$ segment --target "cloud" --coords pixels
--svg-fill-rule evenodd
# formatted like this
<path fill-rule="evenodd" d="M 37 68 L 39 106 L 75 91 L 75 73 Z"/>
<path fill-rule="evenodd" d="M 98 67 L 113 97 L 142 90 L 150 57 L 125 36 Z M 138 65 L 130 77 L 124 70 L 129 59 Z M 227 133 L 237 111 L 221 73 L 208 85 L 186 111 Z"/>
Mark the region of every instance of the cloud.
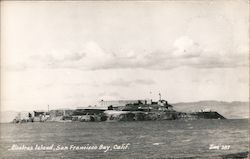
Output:
<path fill-rule="evenodd" d="M 248 60 L 247 62 L 248 57 L 244 55 L 240 56 L 222 56 L 218 55 L 216 56 L 204 56 L 197 58 L 195 58 L 191 60 L 183 61 L 183 64 L 190 67 L 199 68 L 230 68 L 243 67 L 247 67 L 248 65 Z"/>
<path fill-rule="evenodd" d="M 128 80 L 124 80 L 120 78 L 118 79 L 116 79 L 112 81 L 105 83 L 108 85 L 114 86 L 118 86 L 127 87 L 133 85 L 150 85 L 155 84 L 155 81 L 148 79 L 144 79 Z"/>
<path fill-rule="evenodd" d="M 103 99 L 108 100 L 106 99 L 110 100 L 114 100 L 123 99 L 123 97 L 117 92 L 102 92 L 98 94 L 98 98 L 101 99 Z"/>
<path fill-rule="evenodd" d="M 150 85 L 155 84 L 155 81 L 147 79 L 138 79 L 133 82 L 137 84 Z"/>
<path fill-rule="evenodd" d="M 28 70 L 28 68 L 27 64 L 26 64 L 22 62 L 23 63 L 18 63 L 14 64 L 6 65 L 1 66 L 3 70 L 4 69 L 8 71 L 15 71 L 13 72 L 25 71 L 27 68 Z"/>
<path fill-rule="evenodd" d="M 162 70 L 167 69 L 172 69 L 184 66 L 198 68 L 219 68 L 242 67 L 246 67 L 248 64 L 247 50 L 242 46 L 237 50 L 241 53 L 229 53 L 222 50 L 214 51 L 208 50 L 200 45 L 199 43 L 195 42 L 187 36 L 182 37 L 178 38 L 173 42 L 173 47 L 168 50 L 157 50 L 149 52 L 136 52 L 133 50 L 128 51 L 127 53 L 115 52 L 109 52 L 101 47 L 95 42 L 91 41 L 86 43 L 79 49 L 74 51 L 66 50 L 54 50 L 49 53 L 38 54 L 36 55 L 30 56 L 30 59 L 19 64 L 19 67 L 12 67 L 15 68 L 22 68 L 21 70 L 29 68 L 70 68 L 86 70 L 94 70 L 117 69 L 135 69 L 137 68 Z M 129 85 L 129 83 L 123 82 L 123 85 Z"/>
<path fill-rule="evenodd" d="M 122 79 L 118 79 L 105 83 L 108 85 L 117 86 L 121 86 L 125 87 L 129 86 L 134 82 L 130 81 L 126 81 Z"/>
<path fill-rule="evenodd" d="M 182 36 L 184 37 L 181 37 L 176 40 L 175 41 L 173 45 L 175 48 L 174 52 L 172 53 L 176 56 L 182 58 L 184 57 L 185 58 L 199 57 L 201 54 L 203 50 L 202 49 L 199 44 L 194 42 L 193 40 L 186 36 Z"/>

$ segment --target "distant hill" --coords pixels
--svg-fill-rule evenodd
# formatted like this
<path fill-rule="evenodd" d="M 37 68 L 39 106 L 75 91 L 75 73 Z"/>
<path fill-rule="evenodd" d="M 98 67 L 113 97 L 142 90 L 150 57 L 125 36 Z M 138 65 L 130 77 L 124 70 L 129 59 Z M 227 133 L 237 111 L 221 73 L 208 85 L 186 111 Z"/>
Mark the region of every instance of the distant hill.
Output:
<path fill-rule="evenodd" d="M 184 112 L 188 112 L 197 111 L 203 109 L 210 109 L 216 111 L 225 117 L 229 119 L 250 118 L 249 117 L 249 102 L 233 101 L 234 102 L 216 101 L 210 100 L 212 101 L 207 101 L 189 102 L 184 102 L 171 104 L 173 105 L 175 110 Z"/>

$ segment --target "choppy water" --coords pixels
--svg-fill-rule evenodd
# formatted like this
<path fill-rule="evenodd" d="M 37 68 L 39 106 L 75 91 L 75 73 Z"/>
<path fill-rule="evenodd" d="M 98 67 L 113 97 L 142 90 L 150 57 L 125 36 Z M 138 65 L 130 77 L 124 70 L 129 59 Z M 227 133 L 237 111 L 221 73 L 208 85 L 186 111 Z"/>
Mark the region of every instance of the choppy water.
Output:
<path fill-rule="evenodd" d="M 182 158 L 186 157 L 201 158 L 215 158 L 222 155 L 248 151 L 248 120 L 208 120 L 180 121 L 151 121 L 129 122 L 97 122 L 49 123 L 36 123 L 14 124 L 1 124 L 1 137 L 0 158 L 87 158 Z M 33 147 L 42 145 L 47 146 L 54 144 L 53 150 L 34 150 L 30 151 L 18 150 L 9 150 L 14 144 L 21 146 L 23 145 Z M 97 146 L 98 150 L 55 150 L 58 145 L 70 148 L 70 145 L 81 146 Z M 112 150 L 106 151 L 98 149 L 101 144 L 105 146 L 111 146 Z M 131 144 L 125 149 L 116 149 L 121 144 Z M 215 149 L 209 149 L 211 144 L 220 146 L 219 150 Z M 220 148 L 224 145 L 228 145 L 231 147 L 225 151 Z"/>

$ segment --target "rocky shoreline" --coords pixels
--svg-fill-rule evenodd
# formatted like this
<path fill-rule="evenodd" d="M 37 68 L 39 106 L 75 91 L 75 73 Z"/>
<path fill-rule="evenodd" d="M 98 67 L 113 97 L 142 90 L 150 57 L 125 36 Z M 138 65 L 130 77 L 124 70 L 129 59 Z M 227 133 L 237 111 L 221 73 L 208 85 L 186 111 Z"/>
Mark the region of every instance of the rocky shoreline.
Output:
<path fill-rule="evenodd" d="M 62 115 L 40 115 L 37 117 L 31 117 L 27 119 L 20 120 L 16 120 L 15 118 L 14 123 L 35 122 L 89 122 L 93 122 L 114 121 L 148 121 L 153 120 L 151 121 L 164 120 L 188 120 L 209 119 L 226 119 L 218 113 L 213 111 L 207 112 L 183 113 L 185 112 L 167 111 L 168 112 L 161 111 L 163 112 L 154 112 L 132 111 L 117 111 L 108 110 L 104 111 L 101 111 L 97 113 L 96 111 L 92 112 L 88 111 L 84 113 L 79 114 L 75 113 L 77 111 L 72 111 L 73 113 Z M 69 109 L 68 112 L 70 112 Z"/>

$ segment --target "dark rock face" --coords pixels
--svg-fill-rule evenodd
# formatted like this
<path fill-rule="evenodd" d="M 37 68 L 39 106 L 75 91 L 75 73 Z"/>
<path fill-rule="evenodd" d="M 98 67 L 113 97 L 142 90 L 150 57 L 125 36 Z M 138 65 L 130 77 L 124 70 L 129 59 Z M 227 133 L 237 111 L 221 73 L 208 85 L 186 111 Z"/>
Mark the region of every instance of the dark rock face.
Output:
<path fill-rule="evenodd" d="M 169 120 L 188 119 L 192 120 L 195 119 L 225 119 L 223 116 L 216 112 L 203 112 L 189 113 L 185 113 L 173 111 L 165 112 L 148 112 L 136 111 L 132 111 L 130 112 L 124 113 L 116 116 L 111 114 L 107 115 L 107 120 L 110 121 L 137 121 L 156 120 Z"/>
<path fill-rule="evenodd" d="M 104 112 L 104 110 L 100 109 L 78 109 L 74 110 L 72 115 L 74 116 L 81 115 L 91 115 L 100 114 Z"/>
<path fill-rule="evenodd" d="M 198 112 L 196 113 L 190 114 L 198 117 L 196 118 L 200 118 L 199 119 L 201 118 L 204 119 L 225 119 L 225 117 L 224 117 L 217 112 Z"/>

